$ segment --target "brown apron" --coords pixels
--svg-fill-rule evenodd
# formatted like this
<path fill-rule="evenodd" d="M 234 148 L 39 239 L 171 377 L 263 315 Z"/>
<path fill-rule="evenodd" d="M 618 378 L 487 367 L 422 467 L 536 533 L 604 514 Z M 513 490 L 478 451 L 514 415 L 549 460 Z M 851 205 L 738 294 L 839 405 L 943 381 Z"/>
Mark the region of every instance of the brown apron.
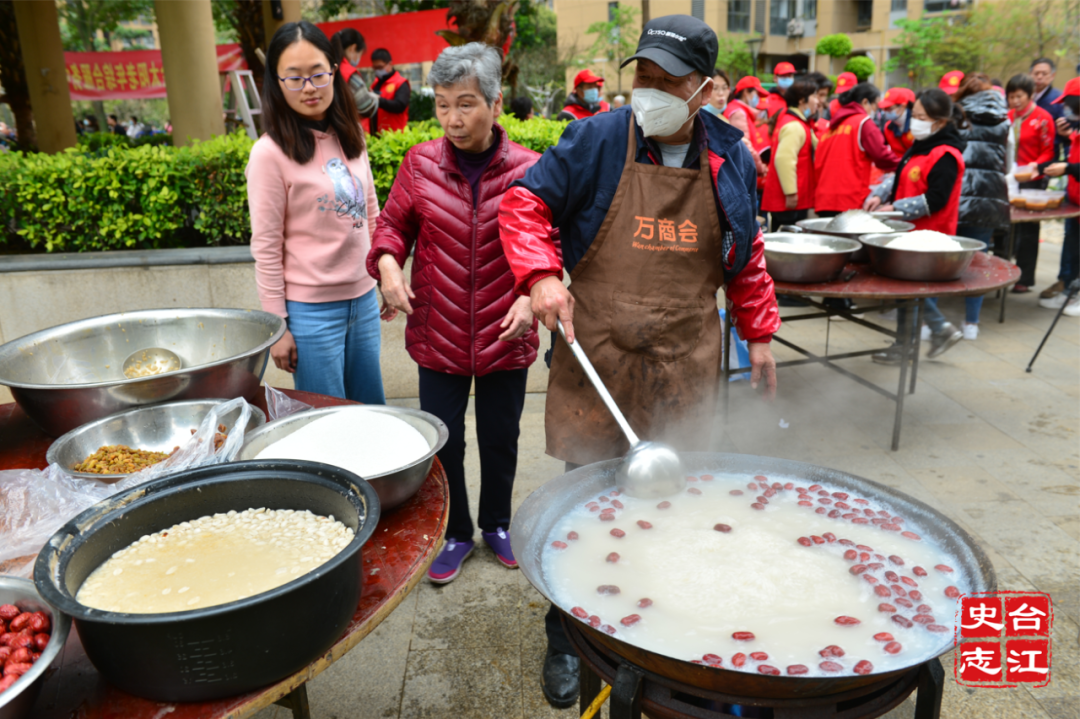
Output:
<path fill-rule="evenodd" d="M 682 450 L 706 450 L 710 444 L 720 374 L 721 330 L 715 294 L 723 283 L 721 230 L 707 156 L 702 155 L 699 170 L 636 163 L 636 133 L 631 119 L 625 167 L 612 204 L 590 248 L 571 274 L 575 336 L 640 438 L 665 441 Z M 547 453 L 566 462 L 585 464 L 621 456 L 629 450 L 629 444 L 562 339 L 555 342 L 546 403 Z"/>

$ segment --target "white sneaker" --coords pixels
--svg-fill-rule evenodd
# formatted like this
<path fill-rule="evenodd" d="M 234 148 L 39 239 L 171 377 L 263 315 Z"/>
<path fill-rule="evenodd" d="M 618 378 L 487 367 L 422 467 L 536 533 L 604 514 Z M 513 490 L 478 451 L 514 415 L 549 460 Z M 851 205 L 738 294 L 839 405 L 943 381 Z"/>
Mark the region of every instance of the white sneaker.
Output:
<path fill-rule="evenodd" d="M 932 335 L 931 330 L 929 326 L 924 324 L 921 328 L 921 341 L 925 342 L 930 340 Z"/>
<path fill-rule="evenodd" d="M 973 341 L 977 339 L 979 330 L 978 324 L 964 323 L 962 327 L 963 340 Z"/>
<path fill-rule="evenodd" d="M 1064 291 L 1049 298 L 1043 298 L 1039 300 L 1039 306 L 1043 308 L 1052 309 L 1060 309 L 1065 303 L 1067 295 Z"/>
<path fill-rule="evenodd" d="M 1080 317 L 1080 295 L 1077 295 L 1072 301 L 1065 305 L 1063 313 L 1071 317 Z"/>

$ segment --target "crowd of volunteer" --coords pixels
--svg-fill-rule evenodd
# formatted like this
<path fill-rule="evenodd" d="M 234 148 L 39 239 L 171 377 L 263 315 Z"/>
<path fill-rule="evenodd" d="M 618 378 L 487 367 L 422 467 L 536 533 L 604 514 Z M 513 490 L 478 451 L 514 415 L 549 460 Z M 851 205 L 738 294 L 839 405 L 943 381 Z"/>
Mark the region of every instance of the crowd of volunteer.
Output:
<path fill-rule="evenodd" d="M 716 66 L 719 39 L 707 24 L 676 14 L 647 22 L 635 53 L 631 96 L 603 99 L 603 79 L 587 69 L 578 74 L 560 117 L 570 120 L 558 144 L 541 155 L 511 141 L 496 119 L 506 110 L 525 121 L 534 115 L 531 101 L 516 97 L 504 107 L 501 58 L 497 50 L 477 42 L 444 50 L 427 74 L 444 136 L 409 148 L 381 209 L 367 153 L 367 137 L 405 127 L 410 89 L 384 49 L 370 54 L 377 80 L 367 86 L 358 71 L 367 43 L 354 29 L 329 37 L 309 22 L 285 24 L 268 44 L 263 98 L 265 134 L 254 144 L 246 171 L 257 287 L 263 308 L 286 319 L 287 333 L 270 351 L 276 367 L 293 374 L 297 389 L 369 403 L 384 403 L 379 323 L 406 314 L 405 348 L 418 367 L 420 407 L 446 422 L 450 438 L 439 455 L 451 490 L 446 543 L 427 574 L 432 583 L 450 583 L 476 547 L 473 527 L 503 566 L 517 567 L 507 534 L 528 368 L 541 354 L 541 323 L 550 373 L 545 420 L 547 453 L 573 467 L 623 455 L 629 446 L 556 331 L 561 322 L 569 342 L 579 342 L 641 437 L 666 437 L 683 450 L 709 449 L 722 346 L 716 293 L 723 287 L 739 337 L 748 342 L 752 387 L 768 398 L 777 392 L 770 342 L 780 323 L 774 287 L 765 267 L 762 215 L 772 227 L 861 207 L 895 209 L 920 227 L 987 240 L 1008 224 L 1007 172 L 1022 166 L 1033 183 L 1068 172 L 1071 201 L 1076 202 L 1078 81 L 1052 91 L 1053 64 L 1043 59 L 1003 87 L 983 75 L 947 75 L 939 89 L 881 92 L 845 73 L 836 81 L 780 63 L 772 92 L 750 75 L 735 82 Z M 548 645 L 541 682 L 549 703 L 569 707 L 578 697 L 577 661 L 553 608 L 547 619 Z M 465 423 L 470 394 L 474 396 L 481 488 L 474 526 L 465 479 Z M 933 306 L 927 318 L 939 348 L 956 333 Z M 1063 265 L 1060 289 L 1076 274 L 1075 221 L 1069 258 Z M 1033 263 L 1038 240 L 1023 235 L 1020 260 Z M 1069 164 L 1055 161 L 1071 131 Z M 978 303 L 968 304 L 968 326 L 977 324 Z"/>

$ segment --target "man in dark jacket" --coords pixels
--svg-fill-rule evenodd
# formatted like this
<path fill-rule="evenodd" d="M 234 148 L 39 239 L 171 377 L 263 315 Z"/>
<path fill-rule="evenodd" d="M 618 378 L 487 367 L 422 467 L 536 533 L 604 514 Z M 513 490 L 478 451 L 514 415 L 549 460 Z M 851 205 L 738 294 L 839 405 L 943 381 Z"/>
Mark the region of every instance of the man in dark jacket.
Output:
<path fill-rule="evenodd" d="M 1056 75 L 1056 66 L 1053 60 L 1046 58 L 1039 58 L 1034 61 L 1030 68 L 1030 74 L 1035 84 L 1035 92 L 1032 98 L 1038 106 L 1050 113 L 1055 123 L 1057 119 L 1063 116 L 1063 106 L 1057 101 L 1062 92 L 1052 86 Z M 1060 157 L 1062 150 L 1068 145 L 1068 140 L 1060 135 L 1055 135 L 1055 158 Z"/>
<path fill-rule="evenodd" d="M 764 379 L 768 395 L 775 393 L 775 365 L 768 342 L 780 325 L 772 282 L 765 270 L 764 244 L 751 200 L 756 191 L 756 170 L 738 129 L 699 109 L 708 102 L 718 49 L 717 35 L 703 22 L 683 14 L 652 19 L 643 29 L 636 54 L 624 63 L 637 62 L 630 107 L 571 123 L 560 139 L 505 195 L 500 210 L 501 239 L 520 294 L 531 296 L 533 310 L 550 331 L 563 324 L 568 342 L 580 344 L 632 426 L 645 438 L 671 437 L 679 448 L 710 447 L 714 406 L 719 387 L 720 330 L 716 293 L 723 287 L 741 337 L 749 342 L 753 388 Z M 554 344 L 545 420 L 548 453 L 568 463 L 566 468 L 625 455 L 627 442 L 573 358 L 567 342 Z M 548 648 L 542 676 L 544 695 L 553 706 L 568 707 L 577 699 L 579 661 L 562 629 L 560 612 L 553 606 L 547 617 Z M 561 252 L 551 239 L 554 228 L 560 230 Z M 569 291 L 562 282 L 565 268 L 573 280 Z"/>
<path fill-rule="evenodd" d="M 505 567 L 517 568 L 506 530 L 510 524 L 520 418 L 524 404 L 528 367 L 536 359 L 538 339 L 528 297 L 519 297 L 499 238 L 498 211 L 503 192 L 539 157 L 535 152 L 511 142 L 495 120 L 502 108 L 501 61 L 496 50 L 479 42 L 445 49 L 430 69 L 428 80 L 435 90 L 436 114 L 446 136 L 414 146 L 406 154 L 376 228 L 367 263 L 368 273 L 379 282 L 385 300 L 384 319 L 391 320 L 399 310 L 408 314 L 405 347 L 419 366 L 420 407 L 445 422 L 450 435 L 439 456 L 448 477 L 450 504 L 446 543 L 428 573 L 430 582 L 445 584 L 456 578 L 475 545 L 464 470 L 466 409 L 473 384 L 481 475 L 478 519 L 482 538 Z M 415 246 L 411 286 L 401 271 Z"/>

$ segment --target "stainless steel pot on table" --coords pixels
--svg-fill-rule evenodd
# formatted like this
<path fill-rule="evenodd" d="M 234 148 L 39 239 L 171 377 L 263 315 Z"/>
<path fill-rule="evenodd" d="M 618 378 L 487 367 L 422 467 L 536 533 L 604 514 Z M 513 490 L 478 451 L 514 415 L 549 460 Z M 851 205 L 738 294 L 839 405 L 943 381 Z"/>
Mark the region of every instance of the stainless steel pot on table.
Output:
<path fill-rule="evenodd" d="M 49 464 L 58 464 L 74 477 L 112 483 L 127 478 L 128 474 L 105 475 L 75 471 L 71 468 L 102 447 L 120 444 L 136 449 L 163 452 L 170 452 L 191 437 L 191 430 L 197 428 L 213 407 L 227 400 L 221 399 L 207 399 L 165 403 L 121 412 L 83 425 L 61 436 L 47 450 L 46 459 Z M 236 409 L 218 417 L 219 424 L 224 424 L 228 433 L 235 431 L 249 432 L 266 423 L 266 415 L 257 407 L 252 406 L 246 427 L 238 428 L 234 426 L 241 413 L 241 409 Z"/>
<path fill-rule="evenodd" d="M 923 537 L 932 538 L 951 558 L 950 564 L 969 581 L 971 592 L 996 590 L 996 580 L 992 564 L 972 538 L 950 519 L 929 506 L 894 489 L 853 475 L 800 462 L 747 455 L 690 452 L 680 454 L 688 474 L 712 473 L 763 474 L 775 480 L 787 479 L 828 484 L 885 504 L 902 515 Z M 593 641 L 649 672 L 697 687 L 734 695 L 773 698 L 817 697 L 838 693 L 898 676 L 930 658 L 922 655 L 917 662 L 889 671 L 862 675 L 831 677 L 769 676 L 697 664 L 648 651 L 580 622 L 575 625 Z M 579 468 L 548 482 L 530 495 L 516 512 L 510 530 L 513 552 L 525 577 L 542 594 L 552 601 L 552 592 L 540 561 L 553 527 L 574 508 L 615 485 L 615 473 L 620 460 L 608 460 Z M 939 656 L 953 648 L 952 635 L 942 635 L 940 644 L 932 656 Z M 570 607 L 559 607 L 569 616 Z"/>
<path fill-rule="evenodd" d="M 835 218 L 814 218 L 796 222 L 796 227 L 805 232 L 816 234 L 823 234 L 855 240 L 859 240 L 861 235 L 866 233 L 856 232 L 845 232 L 826 229 Z M 895 232 L 909 232 L 915 229 L 915 224 L 906 221 L 893 219 L 879 219 Z M 868 252 L 863 248 L 854 253 L 850 261 L 858 263 L 863 263 L 871 261 Z"/>
<path fill-rule="evenodd" d="M 862 244 L 855 240 L 833 236 L 804 233 L 778 232 L 764 234 L 765 247 L 764 251 L 769 275 L 776 281 L 798 283 L 815 283 L 828 282 L 836 279 L 854 254 L 862 248 Z M 827 252 L 807 252 L 786 251 L 781 245 L 797 245 L 810 244 L 827 248 Z"/>
<path fill-rule="evenodd" d="M 130 408 L 174 400 L 223 397 L 255 399 L 268 360 L 270 347 L 285 333 L 284 319 L 262 311 L 234 309 L 154 309 L 94 317 L 42 330 L 0 345 L 0 385 L 8 385 L 17 403 L 41 429 L 55 438 L 90 421 Z M 182 361 L 182 370 L 128 380 L 122 372 L 123 360 L 139 349 L 159 347 L 174 351 Z"/>
<path fill-rule="evenodd" d="M 50 640 L 42 654 L 29 671 L 7 690 L 0 693 L 0 719 L 21 719 L 28 717 L 44 682 L 44 676 L 63 648 L 67 640 L 70 628 L 70 618 L 50 607 L 41 597 L 31 580 L 7 576 L 0 576 L 0 605 L 13 604 L 25 611 L 43 611 L 50 616 L 51 627 Z"/>
<path fill-rule="evenodd" d="M 869 252 L 872 269 L 878 274 L 895 279 L 927 282 L 956 280 L 968 268 L 976 252 L 987 248 L 986 242 L 958 236 L 948 236 L 962 246 L 960 250 L 930 251 L 911 250 L 888 247 L 889 242 L 903 236 L 899 234 L 867 234 L 859 238 Z"/>
<path fill-rule="evenodd" d="M 423 456 L 395 470 L 376 475 L 363 477 L 377 493 L 384 512 L 393 509 L 409 500 L 419 489 L 431 468 L 436 454 L 445 444 L 448 439 L 448 430 L 445 424 L 435 416 L 423 411 L 409 408 L 378 405 L 346 405 L 307 410 L 268 423 L 247 434 L 237 460 L 253 460 L 264 449 L 313 421 L 341 412 L 371 412 L 396 418 L 414 427 L 428 443 L 430 450 Z"/>

